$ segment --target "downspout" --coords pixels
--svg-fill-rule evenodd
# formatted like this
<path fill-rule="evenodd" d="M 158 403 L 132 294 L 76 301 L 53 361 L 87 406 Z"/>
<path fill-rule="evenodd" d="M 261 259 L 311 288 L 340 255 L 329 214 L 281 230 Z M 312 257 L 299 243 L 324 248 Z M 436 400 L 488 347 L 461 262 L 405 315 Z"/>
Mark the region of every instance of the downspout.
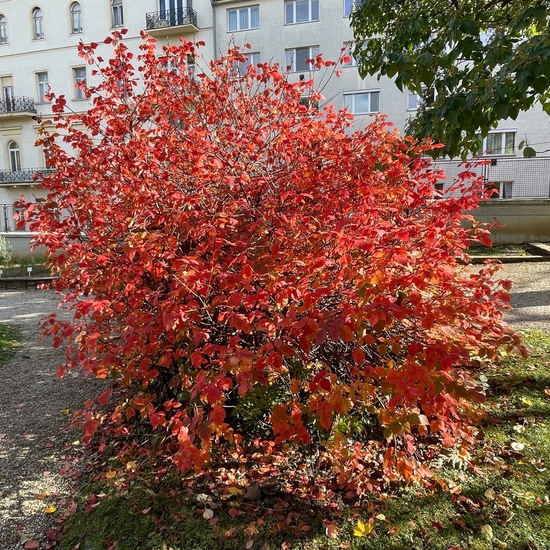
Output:
<path fill-rule="evenodd" d="M 217 41 L 216 18 L 216 10 L 215 5 L 217 2 L 217 0 L 211 0 L 212 14 L 212 22 L 213 50 L 213 57 L 214 61 L 217 60 Z"/>

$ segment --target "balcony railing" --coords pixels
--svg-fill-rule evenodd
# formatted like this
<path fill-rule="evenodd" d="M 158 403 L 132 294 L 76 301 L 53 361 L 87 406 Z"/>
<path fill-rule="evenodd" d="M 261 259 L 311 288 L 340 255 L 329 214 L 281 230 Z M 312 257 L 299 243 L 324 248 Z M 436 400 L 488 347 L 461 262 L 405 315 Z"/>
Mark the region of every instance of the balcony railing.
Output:
<path fill-rule="evenodd" d="M 28 183 L 36 181 L 54 172 L 54 169 L 44 168 L 29 168 L 31 169 L 17 170 L 0 170 L 0 184 L 24 183 Z"/>
<path fill-rule="evenodd" d="M 24 97 L 11 97 L 0 100 L 0 114 L 21 113 L 28 112 L 32 113 L 36 113 L 36 110 L 34 101 L 32 98 Z"/>
<path fill-rule="evenodd" d="M 197 29 L 197 12 L 193 9 L 189 7 L 170 10 L 165 10 L 158 12 L 146 13 L 146 27 L 147 31 L 164 30 L 174 27 L 187 27 Z"/>

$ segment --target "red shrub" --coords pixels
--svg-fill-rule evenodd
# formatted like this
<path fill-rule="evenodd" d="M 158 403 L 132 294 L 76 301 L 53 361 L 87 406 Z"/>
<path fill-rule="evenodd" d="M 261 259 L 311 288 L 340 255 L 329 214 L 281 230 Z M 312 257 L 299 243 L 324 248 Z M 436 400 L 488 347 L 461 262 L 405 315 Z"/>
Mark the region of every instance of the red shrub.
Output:
<path fill-rule="evenodd" d="M 244 57 L 237 49 L 213 63 L 205 73 L 192 75 L 187 62 L 199 56 L 192 42 L 166 48 L 159 59 L 152 39 L 146 39 L 134 70 L 132 56 L 115 33 L 113 60 L 97 66 L 103 82 L 88 91 L 94 106 L 85 114 L 66 113 L 64 98 L 54 96 L 56 133 L 46 123 L 40 143 L 56 172 L 43 182 L 50 196 L 29 214 L 59 278 L 56 284 L 73 315 L 69 322 L 52 318 L 45 327 L 57 344 L 67 343 L 67 367 L 114 379 L 125 390 L 106 416 L 93 409 L 87 411 L 86 440 L 102 425 L 128 441 L 152 434 L 154 444 L 183 470 L 201 470 L 217 453 L 292 450 L 302 447 L 334 470 L 343 484 L 354 474 L 367 475 L 368 456 L 382 452 L 387 475 L 396 470 L 407 479 L 424 470 L 412 459 L 419 437 L 450 446 L 471 443 L 470 406 L 484 397 L 472 366 L 473 358 L 492 358 L 500 348 L 519 347 L 518 339 L 502 322 L 501 310 L 509 296 L 492 278 L 494 266 L 471 275 L 460 265 L 471 242 L 488 239 L 486 230 L 465 227 L 463 212 L 478 206 L 480 184 L 467 182 L 455 197 L 436 200 L 434 186 L 440 176 L 423 155 L 430 147 L 388 131 L 384 120 L 376 120 L 364 130 L 352 133 L 347 112 L 304 106 L 301 97 L 322 100 L 310 82 L 289 83 L 278 67 L 265 64 L 236 79 L 233 66 Z M 93 63 L 96 45 L 80 46 L 84 58 Z M 320 68 L 333 65 L 317 59 Z M 63 141 L 74 151 L 64 152 Z"/>

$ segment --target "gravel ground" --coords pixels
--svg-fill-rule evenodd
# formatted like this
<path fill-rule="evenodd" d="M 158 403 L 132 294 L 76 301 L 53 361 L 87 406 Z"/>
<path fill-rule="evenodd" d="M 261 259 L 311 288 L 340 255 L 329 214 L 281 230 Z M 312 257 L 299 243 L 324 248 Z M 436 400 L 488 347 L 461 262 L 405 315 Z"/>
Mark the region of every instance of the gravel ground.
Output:
<path fill-rule="evenodd" d="M 47 342 L 37 343 L 38 334 L 37 325 L 42 316 L 55 310 L 57 302 L 53 293 L 34 290 L 21 291 L 0 291 L 0 322 L 7 322 L 20 328 L 22 345 L 11 360 L 0 367 L 1 384 L 0 395 L 0 550 L 13 550 L 25 548 L 45 548 L 47 544 L 45 533 L 55 528 L 55 520 L 62 508 L 60 501 L 69 494 L 71 481 L 58 473 L 65 464 L 66 445 L 80 436 L 77 432 L 70 433 L 66 429 L 70 412 L 81 407 L 84 401 L 99 392 L 98 382 L 73 373 L 61 380 L 55 379 L 55 367 L 63 359 L 60 350 L 54 350 Z M 58 507 L 58 511 L 51 514 L 44 513 L 52 505 Z"/>
<path fill-rule="evenodd" d="M 8 363 L 0 367 L 2 382 L 0 393 L 0 550 L 19 550 L 25 548 L 25 544 L 32 548 L 47 548 L 46 532 L 55 528 L 55 519 L 59 511 L 52 514 L 44 513 L 49 506 L 57 504 L 70 494 L 70 481 L 58 472 L 65 465 L 66 444 L 79 435 L 66 432 L 68 418 L 65 412 L 79 408 L 86 399 L 100 391 L 98 383 L 75 374 L 60 380 L 55 380 L 55 367 L 62 359 L 61 353 L 51 348 L 48 343 L 37 344 L 37 324 L 42 316 L 54 310 L 56 306 L 55 296 L 49 291 L 0 291 L 0 321 L 19 325 L 23 344 Z M 536 329 L 550 331 L 550 263 L 523 263 L 503 266 L 503 277 L 511 279 L 515 283 L 512 292 L 512 311 L 506 314 L 506 320 L 519 329 Z"/>

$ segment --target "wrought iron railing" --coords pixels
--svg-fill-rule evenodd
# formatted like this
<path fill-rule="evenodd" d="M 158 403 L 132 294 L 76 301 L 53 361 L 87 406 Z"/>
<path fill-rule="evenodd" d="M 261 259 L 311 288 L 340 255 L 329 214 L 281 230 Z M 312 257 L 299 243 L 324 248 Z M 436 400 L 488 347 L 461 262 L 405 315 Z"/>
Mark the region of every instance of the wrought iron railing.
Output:
<path fill-rule="evenodd" d="M 197 26 L 197 12 L 193 9 L 189 7 L 170 10 L 165 10 L 158 12 L 146 13 L 146 29 L 149 30 L 162 29 L 160 28 L 188 25 L 192 25 Z"/>
<path fill-rule="evenodd" d="M 15 170 L 0 170 L 0 184 L 7 183 L 27 183 L 39 180 L 48 175 L 54 172 L 54 169 L 44 168 L 29 168 L 31 169 Z"/>
<path fill-rule="evenodd" d="M 435 165 L 438 169 L 442 169 L 446 174 L 444 185 L 445 190 L 453 187 L 453 183 L 466 168 L 484 179 L 490 187 L 498 191 L 493 196 L 493 200 L 512 199 L 531 199 L 550 198 L 550 157 L 538 157 L 532 158 L 497 156 L 481 158 L 482 163 L 466 166 L 463 162 L 452 160 L 445 160 L 437 161 Z"/>
<path fill-rule="evenodd" d="M 24 97 L 8 97 L 0 100 L 0 114 L 10 113 L 25 112 L 29 112 L 36 113 L 36 110 L 34 101 L 32 98 Z"/>

